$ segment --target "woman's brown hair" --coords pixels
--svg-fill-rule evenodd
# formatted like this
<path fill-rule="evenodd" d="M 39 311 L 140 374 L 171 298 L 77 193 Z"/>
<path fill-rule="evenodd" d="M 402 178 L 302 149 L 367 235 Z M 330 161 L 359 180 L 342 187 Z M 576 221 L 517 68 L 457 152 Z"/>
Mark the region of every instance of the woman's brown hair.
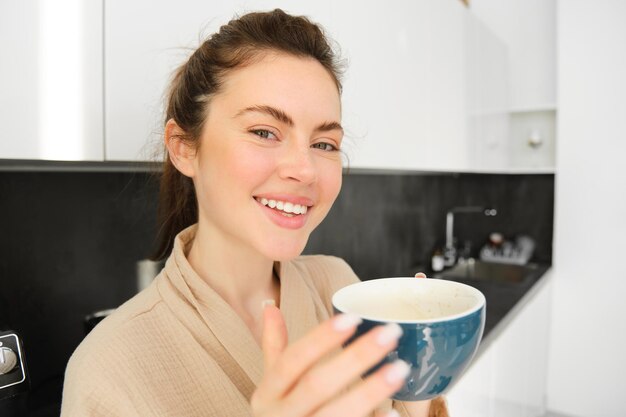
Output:
<path fill-rule="evenodd" d="M 340 68 L 338 60 L 321 28 L 305 17 L 290 15 L 279 9 L 273 11 L 249 13 L 231 21 L 207 39 L 175 73 L 168 92 L 165 123 L 172 118 L 186 134 L 181 138 L 197 149 L 211 97 L 218 93 L 229 71 L 247 65 L 264 56 L 266 52 L 274 51 L 317 60 L 330 74 L 341 93 Z M 198 221 L 198 210 L 193 181 L 177 170 L 171 162 L 166 148 L 160 183 L 157 246 L 152 259 L 160 260 L 169 256 L 176 235 L 182 230 Z"/>

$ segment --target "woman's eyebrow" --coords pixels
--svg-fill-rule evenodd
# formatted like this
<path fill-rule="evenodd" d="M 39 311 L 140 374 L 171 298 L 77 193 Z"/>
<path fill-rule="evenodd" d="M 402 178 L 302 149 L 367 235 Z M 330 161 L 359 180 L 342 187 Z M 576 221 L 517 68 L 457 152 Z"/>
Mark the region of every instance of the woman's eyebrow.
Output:
<path fill-rule="evenodd" d="M 334 122 L 325 122 L 321 124 L 315 128 L 315 131 L 324 132 L 335 130 L 339 130 L 343 133 L 343 128 L 340 123 L 336 122 L 332 121 Z"/>
<path fill-rule="evenodd" d="M 274 118 L 286 124 L 291 127 L 294 126 L 294 121 L 285 111 L 268 105 L 256 105 L 247 107 L 239 111 L 234 117 L 239 117 L 249 112 L 256 112 L 269 115 Z M 335 121 L 331 121 L 327 122 L 323 122 L 313 130 L 323 132 L 335 130 L 339 130 L 343 132 L 343 129 L 340 123 Z"/>
<path fill-rule="evenodd" d="M 256 112 L 265 114 L 269 115 L 278 120 L 290 126 L 294 125 L 293 119 L 285 112 L 281 110 L 271 106 L 267 105 L 256 105 L 254 106 L 246 107 L 238 112 L 234 117 L 239 117 L 249 112 Z"/>

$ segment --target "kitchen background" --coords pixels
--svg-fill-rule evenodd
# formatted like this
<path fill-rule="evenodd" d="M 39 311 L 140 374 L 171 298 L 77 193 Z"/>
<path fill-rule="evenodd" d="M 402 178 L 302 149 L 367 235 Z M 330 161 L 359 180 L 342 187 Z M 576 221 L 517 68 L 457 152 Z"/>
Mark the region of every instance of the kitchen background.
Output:
<path fill-rule="evenodd" d="M 157 186 L 154 174 L 109 172 L 1 172 L 0 177 L 0 195 L 6 196 L 0 209 L 0 227 L 7 238 L 0 240 L 0 275 L 4 277 L 0 302 L 0 317 L 13 328 L 19 329 L 28 349 L 28 364 L 31 370 L 33 407 L 58 407 L 64 369 L 69 356 L 84 336 L 84 318 L 93 312 L 117 307 L 137 292 L 136 261 L 150 255 L 155 234 Z M 523 233 L 537 238 L 536 261 L 550 263 L 552 249 L 553 175 L 393 175 L 361 174 L 346 176 L 340 196 L 328 217 L 312 237 L 305 252 L 331 254 L 345 258 L 362 279 L 404 275 L 428 270 L 433 249 L 444 244 L 445 228 L 445 213 L 441 208 L 489 203 L 500 211 L 497 217 L 487 217 L 477 214 L 458 215 L 457 237 L 474 242 L 476 250 L 484 243 L 490 231 L 498 231 L 510 237 Z"/>
<path fill-rule="evenodd" d="M 233 10 L 280 8 L 314 17 L 325 26 L 349 61 L 344 97 L 350 164 L 341 194 L 329 217 L 312 237 L 306 251 L 334 254 L 345 258 L 363 279 L 428 271 L 433 251 L 444 244 L 446 211 L 456 206 L 481 205 L 497 207 L 498 217 L 458 214 L 455 229 L 459 242 L 471 241 L 474 257 L 491 232 L 501 232 L 507 238 L 528 234 L 537 242 L 533 261 L 553 265 L 542 285 L 484 352 L 450 398 L 454 416 L 623 416 L 626 412 L 619 389 L 626 367 L 621 352 L 626 340 L 619 317 L 625 317 L 626 274 L 620 264 L 626 227 L 626 168 L 621 160 L 626 149 L 625 132 L 626 2 L 603 0 L 591 4 L 578 0 L 471 0 L 468 7 L 456 0 L 399 1 L 382 6 L 374 2 L 298 2 L 274 1 L 206 2 L 190 0 L 178 2 L 175 14 L 169 1 L 55 1 L 0 2 L 0 123 L 3 127 L 0 151 L 0 331 L 13 328 L 23 336 L 32 385 L 27 403 L 31 416 L 58 416 L 62 376 L 68 357 L 84 335 L 84 315 L 117 306 L 136 292 L 136 262 L 150 254 L 155 232 L 156 177 L 150 170 L 159 136 L 161 94 L 169 74 L 200 38 L 233 15 Z M 370 30 L 374 20 L 381 30 Z"/>

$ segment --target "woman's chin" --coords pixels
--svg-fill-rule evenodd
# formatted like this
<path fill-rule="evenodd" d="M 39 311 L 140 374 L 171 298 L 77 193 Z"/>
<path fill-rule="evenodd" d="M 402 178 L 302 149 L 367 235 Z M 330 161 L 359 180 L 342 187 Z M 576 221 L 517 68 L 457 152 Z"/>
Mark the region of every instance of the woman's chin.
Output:
<path fill-rule="evenodd" d="M 267 258 L 276 261 L 288 261 L 300 255 L 304 249 L 309 238 L 305 239 L 297 239 L 299 240 L 290 239 L 274 241 L 273 244 L 264 247 L 262 251 Z"/>

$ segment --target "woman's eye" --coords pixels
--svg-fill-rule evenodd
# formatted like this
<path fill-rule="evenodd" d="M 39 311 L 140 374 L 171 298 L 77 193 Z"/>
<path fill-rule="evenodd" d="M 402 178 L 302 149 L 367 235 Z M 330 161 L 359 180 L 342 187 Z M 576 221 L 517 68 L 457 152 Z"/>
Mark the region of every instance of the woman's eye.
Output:
<path fill-rule="evenodd" d="M 320 149 L 326 151 L 336 151 L 337 149 L 337 147 L 329 143 L 324 142 L 320 142 L 312 145 L 313 148 Z"/>
<path fill-rule="evenodd" d="M 270 131 L 265 129 L 255 129 L 250 131 L 252 132 L 252 133 L 264 139 L 277 139 L 275 135 Z"/>

